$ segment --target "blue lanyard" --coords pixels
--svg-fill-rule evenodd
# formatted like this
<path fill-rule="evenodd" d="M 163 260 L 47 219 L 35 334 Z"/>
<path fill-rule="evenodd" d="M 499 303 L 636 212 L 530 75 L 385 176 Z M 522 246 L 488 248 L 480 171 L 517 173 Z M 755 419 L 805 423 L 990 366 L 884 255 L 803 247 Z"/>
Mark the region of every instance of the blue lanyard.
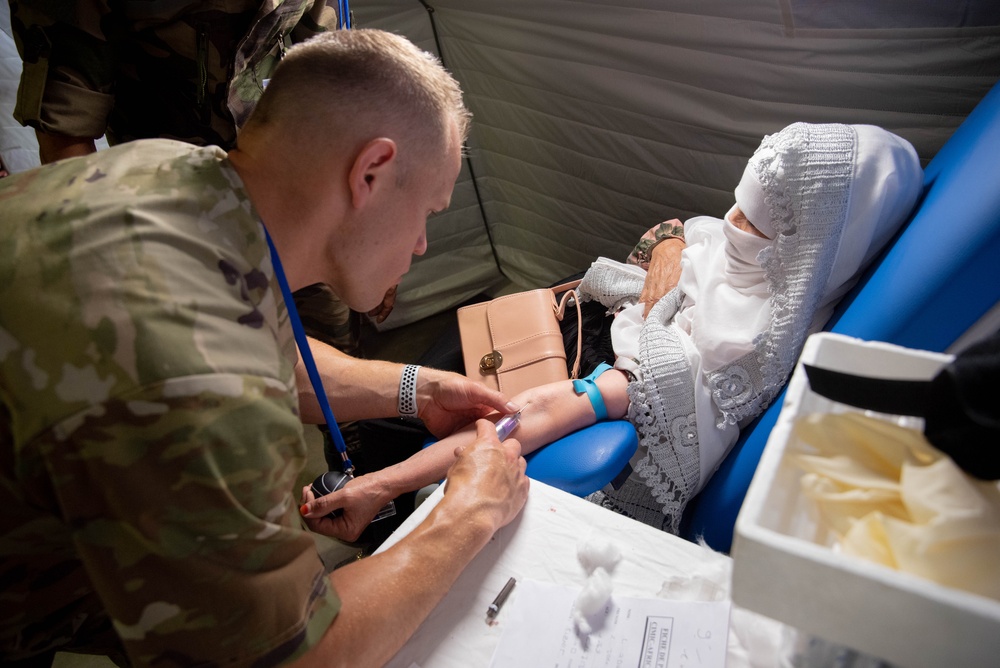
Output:
<path fill-rule="evenodd" d="M 289 286 L 279 256 L 271 238 L 265 227 L 265 234 L 270 253 L 275 274 L 280 286 L 294 334 L 296 343 L 335 445 L 342 458 L 345 474 L 353 475 L 354 467 L 347 453 L 346 446 L 326 394 L 317 368 Z"/>
<path fill-rule="evenodd" d="M 338 16 L 338 28 L 345 29 L 350 29 L 352 26 L 351 14 L 348 0 L 338 0 L 338 8 L 337 12 Z"/>

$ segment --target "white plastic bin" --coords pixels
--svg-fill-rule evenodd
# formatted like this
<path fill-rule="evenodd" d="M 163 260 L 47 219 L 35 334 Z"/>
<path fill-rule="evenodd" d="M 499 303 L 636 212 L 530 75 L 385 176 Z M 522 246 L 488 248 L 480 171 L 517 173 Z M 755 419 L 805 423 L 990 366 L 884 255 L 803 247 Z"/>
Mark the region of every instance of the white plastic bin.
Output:
<path fill-rule="evenodd" d="M 1000 602 L 941 585 L 916 576 L 835 551 L 835 537 L 816 526 L 810 502 L 800 491 L 801 470 L 784 462 L 793 424 L 799 416 L 819 412 L 841 412 L 858 410 L 829 400 L 811 391 L 800 363 L 861 375 L 898 379 L 929 379 L 952 358 L 947 355 L 918 351 L 826 333 L 810 336 L 788 386 L 785 401 L 737 519 L 732 554 L 734 559 L 732 594 L 734 603 L 818 636 L 902 666 L 1000 666 Z M 918 418 L 897 418 L 900 424 L 922 425 Z"/>

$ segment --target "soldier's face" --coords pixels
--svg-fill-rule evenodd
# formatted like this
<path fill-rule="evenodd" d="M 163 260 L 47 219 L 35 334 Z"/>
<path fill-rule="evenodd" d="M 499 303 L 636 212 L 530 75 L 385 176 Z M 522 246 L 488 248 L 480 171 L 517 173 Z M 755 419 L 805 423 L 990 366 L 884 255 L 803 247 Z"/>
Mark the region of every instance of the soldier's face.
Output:
<path fill-rule="evenodd" d="M 447 208 L 461 167 L 461 149 L 457 128 L 453 128 L 453 140 L 445 158 L 416 159 L 409 165 L 405 178 L 380 192 L 380 200 L 366 211 L 362 221 L 352 227 L 351 239 L 334 239 L 331 251 L 342 271 L 341 282 L 346 283 L 343 287 L 330 283 L 337 293 L 355 310 L 367 311 L 380 304 L 387 290 L 398 283 L 409 269 L 413 255 L 423 255 L 427 248 L 427 220 L 429 215 Z"/>

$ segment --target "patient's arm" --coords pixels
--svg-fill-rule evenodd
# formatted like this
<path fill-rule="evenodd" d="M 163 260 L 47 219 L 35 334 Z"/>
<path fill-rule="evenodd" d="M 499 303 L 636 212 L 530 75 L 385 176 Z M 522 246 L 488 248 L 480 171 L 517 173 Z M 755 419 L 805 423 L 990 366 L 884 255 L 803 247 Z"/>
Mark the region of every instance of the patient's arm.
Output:
<path fill-rule="evenodd" d="M 474 441 L 475 428 L 474 424 L 433 444 L 404 461 L 376 472 L 358 477 L 339 491 L 315 501 L 307 486 L 303 493 L 308 502 L 304 508 L 307 522 L 313 530 L 347 540 L 355 540 L 381 507 L 401 494 L 442 480 L 456 457 L 454 453 Z M 522 456 L 561 437 L 595 423 L 595 412 L 587 395 L 575 393 L 571 381 L 561 381 L 528 390 L 514 397 L 514 402 L 523 407 L 520 423 L 510 436 L 520 443 Z M 613 369 L 600 375 L 596 381 L 611 419 L 621 419 L 628 409 L 627 380 L 623 372 Z M 344 508 L 344 514 L 335 520 L 322 517 L 336 508 Z M 496 413 L 492 419 L 500 419 Z"/>

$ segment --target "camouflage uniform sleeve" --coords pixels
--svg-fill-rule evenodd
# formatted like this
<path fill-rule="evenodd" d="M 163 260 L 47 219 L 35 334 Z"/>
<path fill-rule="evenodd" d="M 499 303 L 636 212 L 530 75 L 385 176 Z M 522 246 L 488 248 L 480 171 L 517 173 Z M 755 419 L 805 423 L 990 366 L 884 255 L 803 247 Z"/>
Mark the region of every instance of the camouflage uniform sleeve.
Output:
<path fill-rule="evenodd" d="M 266 2 L 261 4 L 248 32 L 234 55 L 232 73 L 229 81 L 226 105 L 238 129 L 244 126 L 272 73 L 293 43 L 302 42 L 319 33 L 335 29 L 337 25 L 336 5 L 322 0 L 290 0 L 283 3 Z"/>
<path fill-rule="evenodd" d="M 627 259 L 627 263 L 637 265 L 643 269 L 648 270 L 653 250 L 658 244 L 667 239 L 674 238 L 684 239 L 684 230 L 683 225 L 679 219 L 672 219 L 654 226 L 643 235 Z"/>
<path fill-rule="evenodd" d="M 99 137 L 104 134 L 108 116 L 113 105 L 113 57 L 108 41 L 101 29 L 101 18 L 108 11 L 104 2 L 68 3 L 41 3 L 12 0 L 10 4 L 12 32 L 23 63 L 22 73 L 13 116 L 22 124 L 45 132 L 75 137 Z"/>
<path fill-rule="evenodd" d="M 297 25 L 292 30 L 291 36 L 293 43 L 302 42 L 319 33 L 336 29 L 338 24 L 337 9 L 337 4 L 320 0 L 312 4 L 303 14 Z"/>
<path fill-rule="evenodd" d="M 295 484 L 305 456 L 302 430 L 286 385 L 274 379 L 234 374 L 210 374 L 169 379 L 110 399 L 54 426 L 40 450 L 53 482 L 55 498 L 88 575 L 134 665 L 274 665 L 300 656 L 320 639 L 341 605 L 329 582 L 313 541 L 298 517 Z"/>

